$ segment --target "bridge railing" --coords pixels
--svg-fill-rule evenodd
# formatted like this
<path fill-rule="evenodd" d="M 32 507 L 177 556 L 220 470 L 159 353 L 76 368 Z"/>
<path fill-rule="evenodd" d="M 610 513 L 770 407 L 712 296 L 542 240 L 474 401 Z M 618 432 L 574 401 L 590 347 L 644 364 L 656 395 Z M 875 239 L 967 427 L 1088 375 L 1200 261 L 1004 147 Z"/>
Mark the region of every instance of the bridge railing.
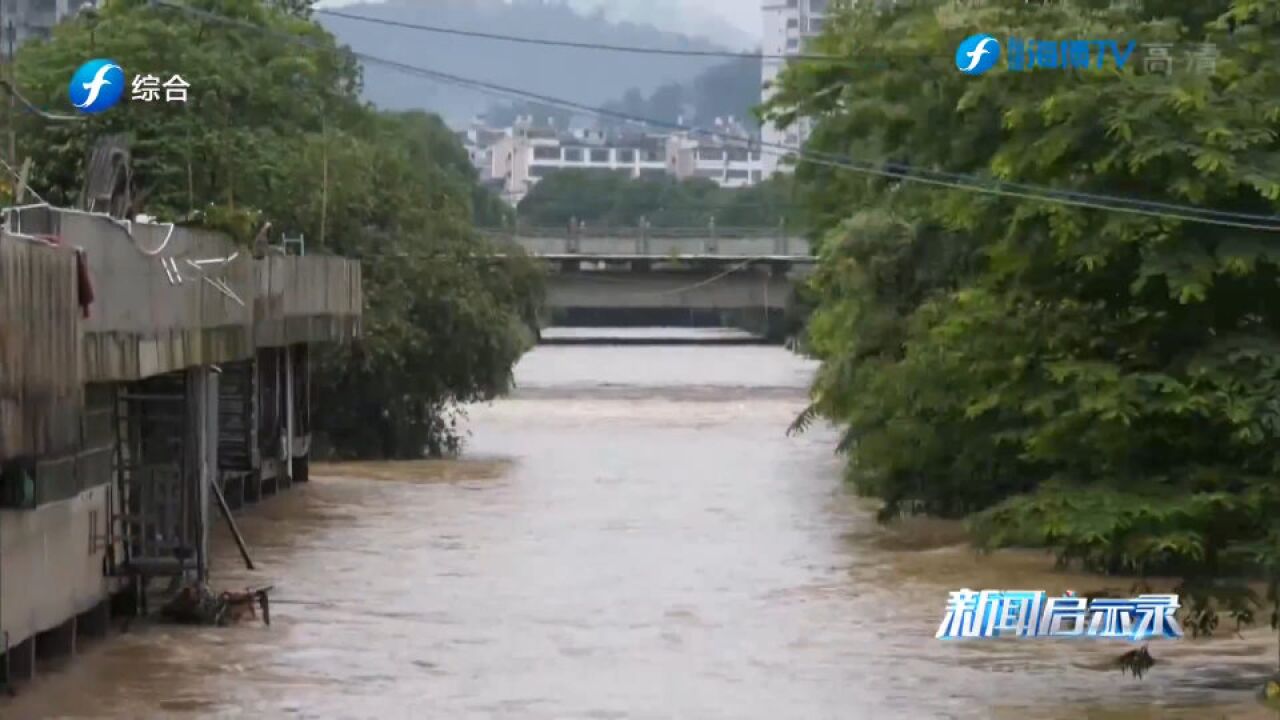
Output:
<path fill-rule="evenodd" d="M 565 226 L 519 226 L 514 229 L 495 230 L 490 232 L 511 236 L 530 237 L 559 238 L 574 236 L 604 236 L 622 239 L 660 238 L 665 239 L 702 239 L 711 236 L 722 238 L 769 238 L 792 234 L 780 228 L 700 226 L 694 227 L 651 227 L 592 225 L 587 224 L 573 227 Z"/>
<path fill-rule="evenodd" d="M 514 242 L 533 255 L 559 255 L 563 254 L 669 256 L 707 255 L 808 257 L 811 253 L 807 239 L 778 230 L 763 228 L 629 228 L 584 226 L 573 231 L 543 227 L 508 230 L 486 231 L 490 237 L 501 242 Z"/>

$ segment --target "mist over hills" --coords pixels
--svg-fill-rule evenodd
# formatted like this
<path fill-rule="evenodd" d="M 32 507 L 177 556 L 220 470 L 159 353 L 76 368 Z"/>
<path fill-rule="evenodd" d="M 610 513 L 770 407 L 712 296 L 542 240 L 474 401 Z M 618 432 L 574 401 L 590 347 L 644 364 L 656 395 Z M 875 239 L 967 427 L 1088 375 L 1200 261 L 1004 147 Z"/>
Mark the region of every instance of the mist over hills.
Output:
<path fill-rule="evenodd" d="M 322 15 L 316 18 L 342 42 L 357 51 L 444 72 L 591 105 L 602 105 L 617 100 L 633 88 L 647 95 L 665 84 L 686 83 L 724 60 L 713 58 L 658 56 L 529 45 L 446 35 Z M 662 31 L 649 25 L 610 21 L 603 11 L 584 14 L 561 2 L 539 0 L 433 0 L 429 3 L 398 0 L 386 3 L 363 3 L 330 8 L 334 10 L 394 21 L 532 37 L 670 49 L 707 50 L 726 49 L 707 40 Z M 365 64 L 365 97 L 381 108 L 391 110 L 422 109 L 440 113 L 451 124 L 459 125 L 506 101 L 496 97 L 410 75 L 381 65 Z"/>

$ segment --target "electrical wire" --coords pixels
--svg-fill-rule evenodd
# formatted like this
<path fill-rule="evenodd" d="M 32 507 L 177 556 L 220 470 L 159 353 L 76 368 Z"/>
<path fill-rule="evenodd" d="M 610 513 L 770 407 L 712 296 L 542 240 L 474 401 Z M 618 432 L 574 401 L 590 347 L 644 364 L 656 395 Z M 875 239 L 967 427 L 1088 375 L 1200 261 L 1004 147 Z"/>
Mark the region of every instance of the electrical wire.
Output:
<path fill-rule="evenodd" d="M 7 162 L 0 158 L 0 164 L 28 191 L 42 204 L 47 204 L 43 198 L 42 198 L 22 175 Z M 13 208 L 9 208 L 11 211 Z"/>
<path fill-rule="evenodd" d="M 315 10 L 319 14 L 382 25 L 412 29 L 421 31 L 539 45 L 570 47 L 584 49 L 652 54 L 705 55 L 761 59 L 796 59 L 841 62 L 851 59 L 830 55 L 778 55 L 708 51 L 684 51 L 582 42 L 550 40 L 497 33 L 480 32 L 390 20 L 330 10 Z M 1228 213 L 1223 211 L 1201 210 L 1204 214 L 1226 218 L 1243 218 L 1248 214 Z M 1143 201 L 1154 207 L 1177 211 L 1188 207 L 1154 201 Z M 1054 191 L 1082 200 L 1096 199 L 1100 196 L 1072 191 Z M 1024 184 L 1001 182 L 1008 189 L 1035 192 Z M 1280 219 L 1272 216 L 1254 215 L 1248 218 L 1265 222 Z M 935 175 L 941 177 L 964 177 L 960 174 L 931 171 Z M 920 60 L 937 59 L 933 56 L 902 56 Z M 893 171 L 894 164 L 883 165 Z M 914 168 L 902 172 L 915 173 Z M 635 119 L 641 123 L 645 119 Z M 1017 194 L 1009 197 L 1022 197 Z"/>
<path fill-rule="evenodd" d="M 721 272 L 703 280 L 695 283 L 670 289 L 655 291 L 630 291 L 618 293 L 630 297 L 663 297 L 680 294 L 711 285 L 747 268 L 754 263 L 779 259 L 775 256 L 765 255 L 748 258 L 738 262 Z M 576 279 L 603 285 L 616 286 L 633 283 L 620 278 L 596 277 L 594 273 L 582 273 L 575 275 Z M 610 258 L 602 257 L 598 261 L 609 262 Z M 681 260 L 676 258 L 676 263 Z M 592 262 L 596 261 L 593 257 Z"/>
<path fill-rule="evenodd" d="M 794 54 L 773 54 L 710 50 L 685 50 L 549 39 L 470 30 L 392 20 L 354 14 L 335 10 L 315 9 L 314 14 L 380 25 L 433 33 L 522 44 L 650 55 L 705 57 L 715 57 L 751 60 L 799 60 L 847 63 L 850 59 L 837 56 L 798 53 Z"/>
<path fill-rule="evenodd" d="M 39 108 L 30 101 L 5 78 L 0 78 L 0 85 L 23 105 L 30 112 L 43 119 L 59 122 L 83 122 L 87 120 L 86 116 L 69 115 L 50 113 Z"/>
<path fill-rule="evenodd" d="M 800 149 L 774 143 L 754 142 L 764 154 L 779 157 L 793 156 L 814 164 L 883 177 L 1005 197 L 1045 201 L 1064 205 L 1255 230 L 1280 231 L 1280 216 L 1226 211 L 1109 195 L 1068 191 L 1019 183 L 996 181 L 994 186 L 979 176 L 942 171 L 934 171 L 896 163 L 872 164 L 830 154 Z M 603 117 L 611 117 L 724 141 L 743 141 L 739 137 L 712 130 L 641 117 L 457 76 L 358 53 L 352 53 L 362 59 L 450 84 L 478 89 L 503 96 L 534 100 Z"/>
<path fill-rule="evenodd" d="M 876 176 L 970 192 L 1165 219 L 1280 233 L 1280 216 L 1224 211 L 1110 195 L 1065 191 L 1039 186 L 998 181 L 994 185 L 980 176 L 929 170 L 896 163 L 878 164 L 771 143 L 757 142 L 763 153 L 783 157 L 796 157 L 806 162 Z M 399 62 L 350 50 L 346 50 L 353 57 L 444 83 L 469 88 L 489 94 L 518 98 L 579 111 L 601 117 L 611 117 L 706 137 L 740 142 L 741 138 L 711 130 L 641 117 Z M 190 15 L 241 27 L 315 49 L 330 50 L 304 38 L 280 32 L 242 20 L 162 0 L 151 0 L 153 5 L 171 8 Z"/>

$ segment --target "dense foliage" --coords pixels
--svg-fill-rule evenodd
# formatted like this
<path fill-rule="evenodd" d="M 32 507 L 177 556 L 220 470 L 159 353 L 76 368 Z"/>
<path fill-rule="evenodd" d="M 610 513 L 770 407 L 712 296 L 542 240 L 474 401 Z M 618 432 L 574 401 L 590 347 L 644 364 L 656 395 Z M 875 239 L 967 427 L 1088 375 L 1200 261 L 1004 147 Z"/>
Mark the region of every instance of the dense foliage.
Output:
<path fill-rule="evenodd" d="M 1278 233 L 1121 213 L 923 185 L 802 161 L 796 177 L 824 240 L 810 338 L 823 363 L 811 411 L 843 424 L 850 480 L 862 491 L 885 500 L 884 516 L 918 512 L 969 518 L 983 546 L 1032 545 L 1053 548 L 1061 560 L 1108 572 L 1178 575 L 1197 604 L 1210 595 L 1235 598 L 1218 608 L 1247 608 L 1224 584 L 1276 570 L 1280 554 L 1280 249 Z M 991 0 L 980 5 L 911 2 L 886 11 L 838 5 L 815 52 L 892 59 L 857 72 L 822 62 L 792 65 L 766 113 L 787 123 L 802 115 L 817 120 L 809 150 L 1057 188 L 1270 215 L 1280 211 L 1280 7 L 1276 0 L 1065 4 Z M 1175 44 L 1173 73 L 1148 72 L 1139 50 L 1125 69 L 1010 72 L 1001 64 L 978 78 L 957 73 L 951 61 L 960 40 L 976 32 L 1032 38 L 1114 38 Z M 1220 53 L 1213 67 L 1188 68 L 1185 52 L 1211 42 Z"/>
<path fill-rule="evenodd" d="M 565 170 L 550 174 L 536 185 L 518 206 L 519 223 L 536 226 L 565 226 L 572 217 L 591 225 L 637 226 L 643 217 L 654 227 L 703 227 L 714 221 L 719 227 L 777 227 L 803 210 L 793 202 L 790 181 L 784 177 L 741 189 L 726 189 L 707 179 L 676 180 L 670 177 L 632 178 L 625 173 L 587 170 Z"/>
<path fill-rule="evenodd" d="M 131 74 L 180 75 L 191 84 L 189 103 L 129 101 L 84 123 L 45 123 L 29 117 L 20 131 L 22 153 L 33 158 L 32 184 L 53 204 L 76 203 L 91 141 L 114 132 L 131 136 L 135 179 L 149 215 L 219 227 L 246 241 L 269 218 L 274 234 L 305 235 L 309 252 L 330 252 L 361 258 L 365 277 L 365 336 L 353 346 L 329 349 L 315 379 L 315 427 L 341 455 L 409 456 L 457 449 L 458 435 L 451 422 L 459 403 L 493 396 L 507 389 L 513 364 L 527 346 L 541 286 L 533 266 L 518 258 L 494 265 L 473 229 L 473 219 L 500 221 L 498 201 L 479 191 L 466 153 L 439 118 L 421 113 L 382 114 L 359 102 L 360 68 L 306 13 L 310 2 L 265 3 L 260 0 L 203 0 L 193 5 L 267 29 L 275 35 L 203 20 L 137 0 L 115 0 L 97 14 L 58 25 L 50 41 L 23 46 L 17 59 L 17 76 L 25 94 L 43 107 L 68 108 L 67 79 L 87 57 L 111 57 Z M 306 39 L 309 45 L 291 44 L 279 34 Z"/>
<path fill-rule="evenodd" d="M 698 73 L 686 83 L 664 83 L 648 94 L 633 86 L 620 97 L 609 101 L 602 106 L 609 114 L 601 117 L 585 116 L 564 108 L 530 101 L 516 101 L 492 106 L 483 119 L 494 127 L 509 127 L 519 116 L 532 117 L 536 126 L 566 129 L 576 122 L 582 124 L 590 123 L 607 130 L 619 130 L 636 127 L 618 115 L 670 124 L 681 122 L 686 126 L 712 128 L 718 120 L 725 121 L 732 118 L 751 128 L 758 123 L 750 111 L 760 100 L 761 61 L 756 58 L 743 58 L 721 63 Z M 560 92 L 559 97 L 581 97 L 580 93 Z"/>
<path fill-rule="evenodd" d="M 610 112 L 672 124 L 679 122 L 689 126 L 713 127 L 717 121 L 732 118 L 751 126 L 756 122 L 750 111 L 759 101 L 760 94 L 761 62 L 757 57 L 729 60 L 704 71 L 687 83 L 666 83 L 647 95 L 633 87 L 620 98 L 603 106 Z M 606 126 L 621 126 L 621 119 L 607 118 L 602 121 Z"/>

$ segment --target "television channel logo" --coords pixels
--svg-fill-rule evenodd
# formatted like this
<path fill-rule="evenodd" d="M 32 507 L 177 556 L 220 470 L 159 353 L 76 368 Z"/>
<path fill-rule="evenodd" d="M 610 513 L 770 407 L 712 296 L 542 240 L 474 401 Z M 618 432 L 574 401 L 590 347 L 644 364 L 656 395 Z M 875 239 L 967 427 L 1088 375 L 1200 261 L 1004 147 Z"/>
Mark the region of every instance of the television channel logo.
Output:
<path fill-rule="evenodd" d="M 992 68 L 1000 58 L 1001 52 L 1001 46 L 998 40 L 991 35 L 983 34 L 975 34 L 962 41 L 957 49 L 955 57 L 956 67 L 963 73 L 969 75 L 982 75 Z"/>
<path fill-rule="evenodd" d="M 74 74 L 69 85 L 69 96 L 72 103 L 79 111 L 88 114 L 101 113 L 116 105 L 122 97 L 126 84 L 125 74 L 121 67 L 110 59 L 94 59 L 84 63 Z"/>

